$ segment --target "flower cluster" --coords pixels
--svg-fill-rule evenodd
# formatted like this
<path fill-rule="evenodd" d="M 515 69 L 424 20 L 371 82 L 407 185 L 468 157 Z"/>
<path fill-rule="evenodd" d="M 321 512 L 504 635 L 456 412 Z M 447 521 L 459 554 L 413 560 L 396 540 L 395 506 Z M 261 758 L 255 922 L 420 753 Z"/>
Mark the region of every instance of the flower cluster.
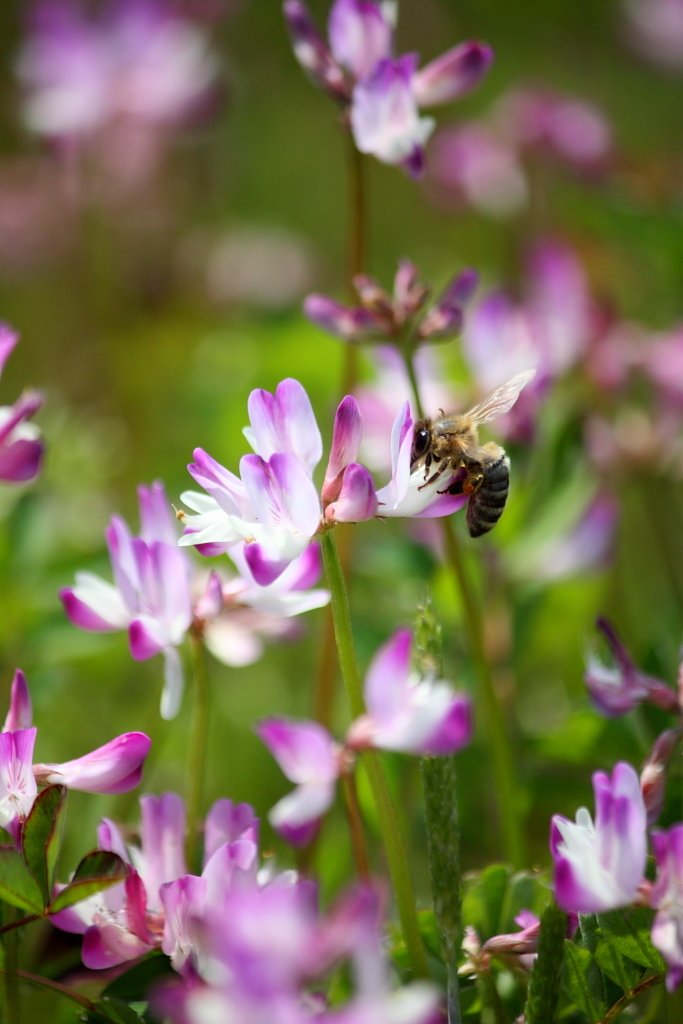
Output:
<path fill-rule="evenodd" d="M 34 390 L 24 392 L 13 406 L 0 406 L 0 481 L 7 483 L 25 483 L 34 479 L 40 471 L 44 449 L 39 430 L 35 425 L 28 422 L 41 407 L 43 400 L 42 394 Z M 19 339 L 19 335 L 6 324 L 0 323 L 0 373 Z"/>
<path fill-rule="evenodd" d="M 391 427 L 391 480 L 376 491 L 370 471 L 357 462 L 363 433 L 363 421 L 357 401 L 351 396 L 344 397 L 336 412 L 331 449 L 321 495 L 311 478 L 322 455 L 322 440 L 308 396 L 300 383 L 289 378 L 279 384 L 274 395 L 264 390 L 252 391 L 248 404 L 250 424 L 244 432 L 255 453 L 241 458 L 239 478 L 200 449 L 194 450 L 195 462 L 189 466 L 190 473 L 208 494 L 185 492 L 181 500 L 197 514 L 182 516 L 186 528 L 180 545 L 194 545 L 207 554 L 220 554 L 242 543 L 244 558 L 258 586 L 269 586 L 307 549 L 315 535 L 339 522 L 358 522 L 376 517 L 430 517 L 447 515 L 461 508 L 467 497 L 448 494 L 454 472 L 426 485 L 422 469 L 410 470 L 414 422 L 409 402 L 405 402 Z"/>
<path fill-rule="evenodd" d="M 266 587 L 256 585 L 241 543 L 232 547 L 230 553 L 239 575 L 202 573 L 178 546 L 178 531 L 162 484 L 158 481 L 149 488 L 142 486 L 138 489 L 141 525 L 139 537 L 133 537 L 123 519 L 113 516 L 106 535 L 115 583 L 111 584 L 88 572 L 76 573 L 76 585 L 59 593 L 69 619 L 80 628 L 97 632 L 127 629 L 132 657 L 140 662 L 163 652 L 165 665 L 165 683 L 161 703 L 161 716 L 170 720 L 179 712 L 183 688 L 183 670 L 178 648 L 190 630 L 202 637 L 213 654 L 228 665 L 247 665 L 261 656 L 263 635 L 287 635 L 289 618 L 326 604 L 330 597 L 326 590 L 309 590 L 320 575 L 320 560 L 316 547 L 305 551 L 277 581 Z"/>
<path fill-rule="evenodd" d="M 557 815 L 553 818 L 550 844 L 555 867 L 555 896 L 559 905 L 570 913 L 598 913 L 635 904 L 648 904 L 657 911 L 651 934 L 653 944 L 660 951 L 667 965 L 666 987 L 673 992 L 683 976 L 683 908 L 679 899 L 683 880 L 683 825 L 677 824 L 665 831 L 652 833 L 652 845 L 657 867 L 657 876 L 653 885 L 645 877 L 647 850 L 647 811 L 638 775 L 629 764 L 618 763 L 611 778 L 601 771 L 593 775 L 596 810 L 595 823 L 585 808 L 578 810 L 575 823 Z"/>
<path fill-rule="evenodd" d="M 425 311 L 424 307 L 429 297 L 430 288 L 419 280 L 419 270 L 410 260 L 401 260 L 395 277 L 392 297 L 370 275 L 356 275 L 354 285 L 361 305 L 355 307 L 348 307 L 327 296 L 314 293 L 308 296 L 304 303 L 304 312 L 312 322 L 344 341 L 354 343 L 387 341 L 414 347 L 423 343 L 444 340 L 458 333 L 463 321 L 463 307 L 475 291 L 478 280 L 477 272 L 468 269 L 455 276 L 446 287 L 434 305 Z"/>
<path fill-rule="evenodd" d="M 139 784 L 144 763 L 150 748 L 150 740 L 144 733 L 134 732 L 124 734 L 86 755 L 64 763 L 32 764 L 37 730 L 32 724 L 32 707 L 26 679 L 22 671 L 17 669 L 12 683 L 10 706 L 0 737 L 0 826 L 10 834 L 18 846 L 21 841 L 23 825 L 38 795 L 38 786 L 55 784 L 86 792 L 116 794 L 130 791 Z"/>
<path fill-rule="evenodd" d="M 416 53 L 393 57 L 395 5 L 368 0 L 335 0 L 330 10 L 328 26 L 328 43 L 321 36 L 302 0 L 285 0 L 284 11 L 296 58 L 308 74 L 347 109 L 356 148 L 388 164 L 400 164 L 413 176 L 421 175 L 424 165 L 423 147 L 435 127 L 434 119 L 420 116 L 420 110 L 455 100 L 476 86 L 490 66 L 492 55 L 490 48 L 478 42 L 467 42 L 455 47 L 419 70 Z"/>
<path fill-rule="evenodd" d="M 462 749 L 471 739 L 471 703 L 466 695 L 455 693 L 449 684 L 430 675 L 421 675 L 411 670 L 412 632 L 401 628 L 378 651 L 370 664 L 365 680 L 364 693 L 367 712 L 350 724 L 343 746 L 338 744 L 323 726 L 317 723 L 279 718 L 267 719 L 256 730 L 289 779 L 298 787 L 277 804 L 270 813 L 270 822 L 286 840 L 294 845 L 306 845 L 315 835 L 321 818 L 333 802 L 336 779 L 352 769 L 355 752 L 370 748 L 430 756 L 450 754 Z"/>
<path fill-rule="evenodd" d="M 318 912 L 315 885 L 290 871 L 279 872 L 259 865 L 258 822 L 251 807 L 222 798 L 211 807 L 205 819 L 202 875 L 189 874 L 184 856 L 185 814 L 182 799 L 173 793 L 141 797 L 140 845 L 126 842 L 116 824 L 104 818 L 98 830 L 99 848 L 117 853 L 130 869 L 126 881 L 53 916 L 52 921 L 61 929 L 83 935 L 82 958 L 87 967 L 97 970 L 115 966 L 161 948 L 180 977 L 163 988 L 154 997 L 160 1011 L 179 1024 L 203 1024 L 208 1021 L 271 1022 L 343 1022 L 399 1019 L 407 1024 L 431 1024 L 439 998 L 432 985 L 415 985 L 391 991 L 389 972 L 382 946 L 383 902 L 379 891 L 367 886 L 349 892 L 325 916 Z M 307 993 L 307 986 L 349 958 L 353 963 L 357 990 L 348 1005 L 328 1011 L 324 999 Z"/>

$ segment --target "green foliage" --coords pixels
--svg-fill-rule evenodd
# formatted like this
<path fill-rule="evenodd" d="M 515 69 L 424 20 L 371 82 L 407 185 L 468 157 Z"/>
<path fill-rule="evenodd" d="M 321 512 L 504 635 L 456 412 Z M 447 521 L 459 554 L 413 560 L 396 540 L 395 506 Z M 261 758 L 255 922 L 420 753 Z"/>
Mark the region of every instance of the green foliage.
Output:
<path fill-rule="evenodd" d="M 564 958 L 564 945 L 567 926 L 567 916 L 553 901 L 546 908 L 541 919 L 541 926 L 538 944 L 538 953 L 530 978 L 525 1011 L 526 1024 L 553 1024 L 556 1018 L 561 988 L 561 975 Z"/>
<path fill-rule="evenodd" d="M 66 810 L 66 787 L 54 785 L 46 788 L 38 795 L 24 825 L 22 844 L 23 853 L 28 867 L 39 884 L 42 892 L 44 901 L 48 902 L 51 896 L 56 865 L 62 840 Z"/>
<path fill-rule="evenodd" d="M 150 954 L 142 960 L 120 974 L 103 989 L 102 995 L 129 1002 L 135 1002 L 145 999 L 151 986 L 163 977 L 174 973 L 171 967 L 169 957 L 158 951 Z"/>
<path fill-rule="evenodd" d="M 57 913 L 95 893 L 125 880 L 129 869 L 119 856 L 109 851 L 94 851 L 83 858 L 77 867 L 71 882 L 60 891 L 50 905 L 49 913 Z"/>
<path fill-rule="evenodd" d="M 44 912 L 46 901 L 39 885 L 28 866 L 21 853 L 12 847 L 0 847 L 0 898 L 11 905 L 27 912 L 31 915 L 39 915 Z"/>

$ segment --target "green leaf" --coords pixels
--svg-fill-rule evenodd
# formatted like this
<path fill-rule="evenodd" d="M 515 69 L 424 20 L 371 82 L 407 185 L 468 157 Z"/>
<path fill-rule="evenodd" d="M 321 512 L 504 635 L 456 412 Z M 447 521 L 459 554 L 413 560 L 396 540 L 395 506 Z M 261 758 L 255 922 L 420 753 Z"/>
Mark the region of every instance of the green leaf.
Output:
<path fill-rule="evenodd" d="M 592 1024 L 597 1024 L 604 1019 L 606 1009 L 600 972 L 590 952 L 565 939 L 565 956 L 562 979 L 564 990 L 570 999 L 588 1018 Z"/>
<path fill-rule="evenodd" d="M 643 968 L 633 962 L 630 958 L 623 956 L 612 942 L 602 933 L 598 940 L 594 956 L 596 962 L 605 975 L 618 985 L 626 993 L 637 985 L 643 973 Z"/>
<path fill-rule="evenodd" d="M 44 901 L 42 892 L 38 883 L 27 866 L 21 854 L 13 847 L 2 846 L 0 850 L 0 898 L 13 906 L 26 911 L 31 914 L 37 914 L 41 915 L 44 911 Z"/>
<path fill-rule="evenodd" d="M 79 864 L 70 883 L 56 896 L 49 909 L 50 914 L 56 913 L 78 902 L 99 891 L 125 880 L 128 873 L 128 867 L 119 856 L 108 851 L 95 851 L 85 856 Z"/>
<path fill-rule="evenodd" d="M 25 861 L 42 889 L 45 904 L 50 900 L 53 873 L 62 839 L 66 798 L 66 787 L 54 785 L 43 790 L 37 797 L 25 823 L 22 844 Z"/>
<path fill-rule="evenodd" d="M 504 865 L 492 865 L 482 872 L 475 884 L 464 897 L 462 905 L 462 924 L 473 926 L 483 941 L 503 931 L 502 923 L 503 913 L 510 876 L 510 870 Z"/>
<path fill-rule="evenodd" d="M 161 977 L 168 974 L 174 974 L 169 957 L 161 953 L 152 953 L 146 958 L 128 970 L 121 974 L 102 991 L 102 996 L 111 996 L 129 1002 L 133 1002 L 147 998 L 150 986 Z"/>
<path fill-rule="evenodd" d="M 645 907 L 636 907 L 598 915 L 598 921 L 604 938 L 621 954 L 642 967 L 651 969 L 658 973 L 663 972 L 665 967 L 660 955 L 651 943 L 650 932 L 655 911 Z"/>
<path fill-rule="evenodd" d="M 145 1024 L 144 1019 L 130 1006 L 124 1001 L 110 997 L 102 997 L 95 1002 L 95 1011 L 88 1011 L 85 1020 L 94 1024 Z"/>

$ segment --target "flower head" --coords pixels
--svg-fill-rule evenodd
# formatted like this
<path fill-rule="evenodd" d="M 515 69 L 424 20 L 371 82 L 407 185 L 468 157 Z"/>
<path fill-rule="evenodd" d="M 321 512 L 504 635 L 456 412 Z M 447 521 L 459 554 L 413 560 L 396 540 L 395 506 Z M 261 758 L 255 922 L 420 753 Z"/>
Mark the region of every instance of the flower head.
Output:
<path fill-rule="evenodd" d="M 552 818 L 550 846 L 555 866 L 555 899 L 566 912 L 597 913 L 630 905 L 636 900 L 644 872 L 646 857 L 646 812 L 638 776 L 630 765 L 621 762 L 616 765 L 611 778 L 603 772 L 593 774 L 596 810 L 595 824 L 585 807 L 578 810 L 575 823 L 557 815 Z"/>
<path fill-rule="evenodd" d="M 678 824 L 664 832 L 652 832 L 652 843 L 657 866 L 657 876 L 651 891 L 650 903 L 657 911 L 651 933 L 652 942 L 662 955 L 667 965 L 666 986 L 670 993 L 677 988 L 683 978 L 683 824 Z"/>

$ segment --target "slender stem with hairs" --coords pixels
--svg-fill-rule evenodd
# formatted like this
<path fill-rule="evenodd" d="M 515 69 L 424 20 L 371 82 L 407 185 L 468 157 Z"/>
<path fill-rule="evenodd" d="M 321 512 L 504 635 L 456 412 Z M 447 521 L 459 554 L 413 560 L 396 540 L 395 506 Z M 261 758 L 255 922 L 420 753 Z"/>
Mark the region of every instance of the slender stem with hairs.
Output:
<path fill-rule="evenodd" d="M 367 774 L 374 800 L 405 943 L 414 977 L 428 977 L 428 970 L 418 922 L 414 892 L 406 853 L 402 838 L 397 814 L 377 752 L 365 751 L 362 755 L 362 762 Z M 328 584 L 331 594 L 331 603 L 339 662 L 352 716 L 356 718 L 365 713 L 361 679 L 354 647 L 345 582 L 333 534 L 329 532 L 322 536 L 321 543 Z"/>
<path fill-rule="evenodd" d="M 468 573 L 455 529 L 450 517 L 443 516 L 441 522 L 447 560 L 456 580 L 462 601 L 469 647 L 477 671 L 479 686 L 479 705 L 485 733 L 491 751 L 491 767 L 501 826 L 505 856 L 518 869 L 523 863 L 523 841 L 517 809 L 517 797 L 513 756 L 503 715 L 494 686 L 491 671 L 485 654 L 482 610 Z"/>
<path fill-rule="evenodd" d="M 186 845 L 186 855 L 188 871 L 193 872 L 198 866 L 198 848 L 209 725 L 209 689 L 204 648 L 201 636 L 191 632 L 190 638 L 193 672 L 193 704 L 188 756 L 187 787 L 188 829 Z"/>

